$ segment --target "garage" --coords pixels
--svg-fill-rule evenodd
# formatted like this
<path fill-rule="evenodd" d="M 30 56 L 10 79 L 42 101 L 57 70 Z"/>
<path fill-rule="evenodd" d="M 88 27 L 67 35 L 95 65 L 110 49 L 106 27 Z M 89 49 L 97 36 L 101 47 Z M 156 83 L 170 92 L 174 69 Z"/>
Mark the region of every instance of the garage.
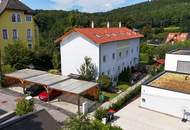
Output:
<path fill-rule="evenodd" d="M 190 73 L 190 62 L 184 61 L 178 61 L 177 64 L 177 72 L 186 73 Z"/>
<path fill-rule="evenodd" d="M 56 75 L 48 73 L 44 71 L 35 70 L 29 69 L 24 69 L 9 74 L 5 74 L 5 84 L 9 86 L 13 84 L 17 84 L 19 83 L 23 89 L 23 91 L 25 91 L 27 85 L 32 84 L 39 85 L 43 87 L 48 95 L 48 101 L 50 100 L 50 96 L 51 91 L 56 91 L 61 92 L 61 94 L 58 99 L 60 101 L 62 100 L 73 104 L 77 104 L 78 106 L 78 112 L 80 112 L 80 108 L 81 106 L 85 101 L 86 97 L 90 97 L 97 101 L 98 97 L 98 85 L 97 83 L 84 81 L 70 78 L 66 76 Z"/>

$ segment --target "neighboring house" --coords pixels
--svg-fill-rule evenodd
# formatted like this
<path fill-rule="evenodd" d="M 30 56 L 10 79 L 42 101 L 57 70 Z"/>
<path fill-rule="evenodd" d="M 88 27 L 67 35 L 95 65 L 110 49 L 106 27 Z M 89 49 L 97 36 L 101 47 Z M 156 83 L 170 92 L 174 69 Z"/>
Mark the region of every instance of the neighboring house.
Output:
<path fill-rule="evenodd" d="M 24 4 L 19 0 L 0 0 L 0 48 L 3 55 L 4 49 L 4 48 L 7 44 L 11 44 L 15 42 L 15 41 L 19 41 L 26 45 L 27 47 L 32 48 L 38 43 L 38 27 L 35 21 L 34 20 L 34 11 Z"/>
<path fill-rule="evenodd" d="M 181 72 L 184 73 L 190 73 L 190 50 L 186 49 L 178 49 L 180 50 L 175 50 L 170 52 L 166 54 L 165 69 L 167 71 Z"/>
<path fill-rule="evenodd" d="M 19 116 L 14 116 L 14 114 L 13 113 L 4 115 L 3 114 L 1 118 L 0 116 L 0 129 L 3 130 L 60 130 L 60 127 L 57 121 L 45 110 L 41 110 L 36 112 L 30 113 L 26 115 L 18 117 Z"/>
<path fill-rule="evenodd" d="M 166 40 L 166 43 L 171 43 L 172 44 L 185 41 L 189 39 L 190 38 L 190 34 L 188 33 L 169 33 Z"/>
<path fill-rule="evenodd" d="M 190 50 L 176 50 L 166 54 L 165 69 L 165 71 L 159 74 L 150 80 L 146 82 L 142 85 L 141 96 L 141 107 L 156 111 L 170 115 L 180 118 L 181 118 L 185 121 L 186 120 L 190 120 L 190 67 Z"/>
<path fill-rule="evenodd" d="M 99 75 L 106 74 L 104 75 L 109 75 L 112 79 L 116 79 L 119 73 L 126 67 L 131 67 L 137 65 L 139 62 L 140 39 L 144 36 L 127 28 L 123 28 L 75 28 L 58 39 L 54 42 L 60 42 L 61 60 L 61 69 L 63 75 L 68 75 L 72 73 L 74 74 L 78 74 L 78 71 L 77 71 L 84 62 L 85 55 L 92 58 L 92 63 L 96 64 L 97 70 Z"/>

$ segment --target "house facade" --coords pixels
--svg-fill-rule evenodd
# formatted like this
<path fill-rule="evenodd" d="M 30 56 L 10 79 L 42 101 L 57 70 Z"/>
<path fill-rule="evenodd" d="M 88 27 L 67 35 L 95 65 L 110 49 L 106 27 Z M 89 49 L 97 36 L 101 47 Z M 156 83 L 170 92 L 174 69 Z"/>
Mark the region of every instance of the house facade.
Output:
<path fill-rule="evenodd" d="M 38 27 L 34 19 L 34 11 L 24 4 L 19 0 L 0 0 L 0 45 L 2 54 L 3 56 L 4 48 L 9 44 L 13 44 L 13 43 L 18 41 L 22 43 L 28 47 L 29 48 L 34 48 L 36 44 L 37 46 L 38 40 Z"/>
<path fill-rule="evenodd" d="M 97 66 L 98 75 L 104 74 L 110 76 L 112 80 L 116 79 L 119 73 L 125 68 L 134 66 L 139 63 L 139 50 L 140 38 L 144 36 L 135 32 L 127 28 L 76 28 L 56 40 L 56 42 L 60 42 L 61 60 L 61 67 L 63 75 L 68 75 L 72 73 L 74 74 L 78 74 L 78 71 L 77 71 L 84 62 L 84 59 L 86 56 L 91 58 L 93 63 Z"/>

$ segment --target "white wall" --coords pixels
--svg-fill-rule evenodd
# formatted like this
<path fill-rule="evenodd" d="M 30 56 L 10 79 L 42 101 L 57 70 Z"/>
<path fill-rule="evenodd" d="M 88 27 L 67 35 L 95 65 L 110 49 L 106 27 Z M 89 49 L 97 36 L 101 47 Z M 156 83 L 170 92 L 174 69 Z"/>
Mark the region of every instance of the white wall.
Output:
<path fill-rule="evenodd" d="M 131 39 L 133 40 L 120 41 L 108 43 L 106 44 L 102 44 L 101 47 L 100 51 L 101 55 L 101 67 L 100 69 L 102 74 L 104 72 L 107 76 L 109 71 L 111 73 L 109 74 L 112 78 L 117 77 L 120 72 L 121 72 L 124 67 L 130 67 L 135 65 L 139 63 L 139 46 L 140 40 L 138 39 Z M 115 61 L 112 57 L 112 54 L 115 53 Z M 106 62 L 103 62 L 103 57 L 106 56 Z M 121 57 L 119 57 L 119 53 L 121 52 Z M 128 51 L 128 56 L 126 53 L 127 49 Z M 120 66 L 120 70 L 118 70 L 118 66 Z M 134 59 L 137 58 L 137 59 L 134 63 Z M 133 54 L 131 51 L 133 48 Z"/>
<path fill-rule="evenodd" d="M 188 55 L 184 55 L 170 54 L 166 54 L 165 65 L 165 70 L 168 71 L 177 71 L 177 62 L 180 61 L 188 61 L 189 63 L 190 59 L 190 56 Z"/>
<path fill-rule="evenodd" d="M 175 116 L 176 117 L 183 118 L 183 110 L 186 109 L 189 113 L 190 111 L 190 96 L 189 94 L 185 94 L 172 91 L 170 91 L 162 89 L 151 87 L 144 85 L 142 85 L 141 96 L 141 106 L 145 108 L 146 108 L 163 113 Z M 144 102 L 142 101 L 143 97 L 146 101 Z"/>
<path fill-rule="evenodd" d="M 62 41 L 60 45 L 61 55 L 61 67 L 62 75 L 68 75 L 71 73 L 78 74 L 77 68 L 78 70 L 83 62 L 84 64 L 84 57 L 87 56 L 91 58 L 92 58 L 92 63 L 94 63 L 97 67 L 97 71 L 99 67 L 99 46 L 91 41 L 85 37 L 79 34 L 79 33 L 74 32 L 69 35 Z"/>

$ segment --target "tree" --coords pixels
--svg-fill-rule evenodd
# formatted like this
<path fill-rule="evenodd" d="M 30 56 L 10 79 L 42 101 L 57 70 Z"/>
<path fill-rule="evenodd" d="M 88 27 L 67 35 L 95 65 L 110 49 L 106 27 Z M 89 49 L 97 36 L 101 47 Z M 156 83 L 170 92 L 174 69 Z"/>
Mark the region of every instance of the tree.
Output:
<path fill-rule="evenodd" d="M 112 83 L 110 77 L 106 75 L 103 75 L 99 76 L 99 79 L 97 81 L 103 89 L 106 89 L 112 85 Z"/>
<path fill-rule="evenodd" d="M 17 69 L 21 69 L 25 68 L 32 63 L 33 56 L 33 52 L 26 48 L 28 47 L 24 46 L 21 42 L 17 42 L 13 44 L 9 44 L 7 45 L 9 46 L 5 47 L 5 51 L 4 62 L 6 64 L 8 64 L 16 68 Z"/>
<path fill-rule="evenodd" d="M 127 67 L 127 69 L 125 68 L 123 69 L 121 73 L 120 72 L 118 79 L 119 77 L 119 81 L 130 82 L 131 74 L 132 76 L 131 68 Z"/>
<path fill-rule="evenodd" d="M 30 112 L 33 112 L 34 110 L 34 104 L 33 100 L 29 101 L 24 98 L 23 98 L 19 100 L 16 105 L 16 114 L 20 116 L 24 115 Z"/>
<path fill-rule="evenodd" d="M 96 79 L 97 74 L 97 70 L 96 66 L 92 63 L 92 59 L 88 57 L 85 57 L 84 59 L 84 63 L 83 63 L 78 71 L 79 75 L 80 75 L 80 79 L 82 80 L 91 81 Z"/>
<path fill-rule="evenodd" d="M 98 120 L 91 120 L 85 115 L 81 115 L 83 116 L 76 116 L 72 117 L 64 122 L 64 128 L 61 129 L 64 130 L 123 130 L 120 128 L 115 126 L 107 125 L 106 125 L 102 123 Z"/>
<path fill-rule="evenodd" d="M 60 55 L 56 52 L 53 53 L 52 61 L 54 69 L 59 69 L 60 67 Z"/>

